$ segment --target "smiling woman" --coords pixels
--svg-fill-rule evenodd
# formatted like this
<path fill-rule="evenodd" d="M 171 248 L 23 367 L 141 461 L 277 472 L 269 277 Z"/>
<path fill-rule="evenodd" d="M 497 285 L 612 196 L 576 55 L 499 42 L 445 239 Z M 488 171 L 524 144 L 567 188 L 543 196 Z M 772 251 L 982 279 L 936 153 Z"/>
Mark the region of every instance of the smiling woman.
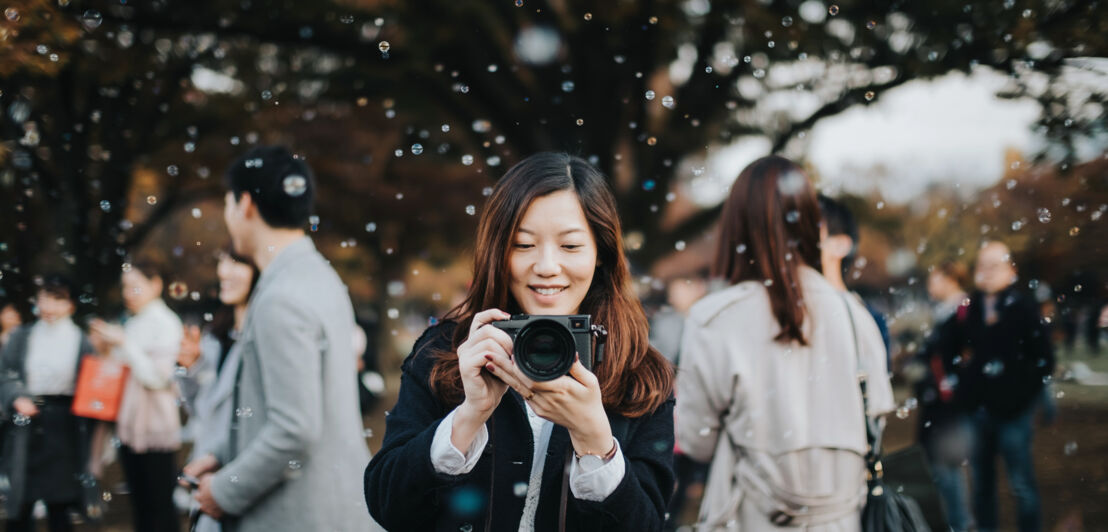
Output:
<path fill-rule="evenodd" d="M 614 198 L 599 171 L 578 157 L 544 152 L 525 159 L 507 172 L 494 189 L 479 224 L 474 266 L 475 276 L 465 300 L 448 314 L 445 321 L 425 331 L 403 366 L 404 377 L 396 407 L 388 416 L 384 444 L 365 472 L 366 500 L 373 516 L 390 530 L 660 530 L 672 487 L 673 412 L 671 367 L 649 344 L 646 316 L 631 287 Z M 586 314 L 609 331 L 604 358 L 589 371 L 577 360 L 567 375 L 538 383 L 529 378 L 514 364 L 512 337 L 499 328 L 485 326 L 519 313 L 551 315 Z"/>

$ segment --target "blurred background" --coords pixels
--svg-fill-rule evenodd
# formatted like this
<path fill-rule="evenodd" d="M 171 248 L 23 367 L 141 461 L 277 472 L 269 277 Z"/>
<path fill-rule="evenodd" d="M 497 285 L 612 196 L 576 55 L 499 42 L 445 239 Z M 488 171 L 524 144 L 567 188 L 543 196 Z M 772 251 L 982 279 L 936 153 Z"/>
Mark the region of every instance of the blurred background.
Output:
<path fill-rule="evenodd" d="M 666 302 L 667 283 L 702 273 L 714 251 L 713 226 L 730 183 L 748 162 L 775 151 L 802 162 L 823 192 L 849 205 L 861 225 L 860 246 L 846 282 L 888 317 L 894 370 L 916 353 L 932 322 L 924 284 L 930 268 L 948 259 L 971 263 L 982 240 L 1000 239 L 1012 247 L 1023 287 L 1036 294 L 1057 338 L 1059 421 L 1039 432 L 1036 448 L 1045 519 L 1050 529 L 1097 529 L 1107 522 L 1108 424 L 1108 340 L 1096 321 L 1108 298 L 1108 3 L 1082 0 L 909 1 L 717 0 L 576 2 L 523 0 L 410 2 L 359 0 L 325 1 L 3 0 L 0 28 L 0 296 L 29 313 L 35 275 L 62 269 L 78 280 L 82 315 L 119 313 L 119 270 L 126 259 L 151 253 L 173 263 L 167 302 L 189 322 L 204 322 L 216 304 L 215 256 L 229 242 L 222 219 L 224 168 L 252 145 L 284 143 L 309 160 L 319 187 L 311 237 L 347 283 L 368 339 L 366 364 L 385 378 L 365 405 L 368 442 L 376 450 L 383 432 L 383 412 L 394 401 L 400 363 L 423 328 L 457 302 L 471 274 L 469 253 L 484 198 L 507 167 L 536 150 L 563 150 L 584 157 L 608 174 L 620 205 L 628 252 L 641 296 L 651 312 Z M 890 447 L 913 442 L 915 424 L 909 407 L 891 423 Z M 897 397 L 911 405 L 904 385 Z"/>

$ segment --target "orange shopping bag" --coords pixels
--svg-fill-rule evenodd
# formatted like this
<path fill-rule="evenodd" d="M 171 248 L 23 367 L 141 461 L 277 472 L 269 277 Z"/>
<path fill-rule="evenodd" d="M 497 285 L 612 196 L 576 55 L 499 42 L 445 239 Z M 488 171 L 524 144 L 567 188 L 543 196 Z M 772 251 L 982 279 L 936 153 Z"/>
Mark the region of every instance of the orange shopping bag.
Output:
<path fill-rule="evenodd" d="M 72 413 L 76 416 L 114 422 L 118 414 L 127 378 L 129 374 L 129 368 L 121 362 L 108 357 L 96 356 L 85 356 L 82 360 L 72 405 Z"/>

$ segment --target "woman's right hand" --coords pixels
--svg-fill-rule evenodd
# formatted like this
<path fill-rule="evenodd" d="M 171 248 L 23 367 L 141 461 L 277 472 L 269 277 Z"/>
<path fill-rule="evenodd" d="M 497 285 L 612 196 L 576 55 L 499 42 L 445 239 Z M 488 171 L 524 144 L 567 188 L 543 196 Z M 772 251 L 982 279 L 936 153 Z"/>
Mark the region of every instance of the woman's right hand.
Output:
<path fill-rule="evenodd" d="M 457 349 L 459 367 L 465 398 L 455 415 L 451 441 L 457 449 L 468 449 L 479 429 L 492 414 L 507 390 L 508 385 L 484 368 L 491 361 L 486 355 L 500 354 L 505 357 L 510 357 L 513 343 L 511 337 L 505 332 L 495 327 L 487 325 L 494 321 L 508 319 L 511 315 L 498 309 L 489 309 L 476 314 L 472 320 L 468 337 Z"/>

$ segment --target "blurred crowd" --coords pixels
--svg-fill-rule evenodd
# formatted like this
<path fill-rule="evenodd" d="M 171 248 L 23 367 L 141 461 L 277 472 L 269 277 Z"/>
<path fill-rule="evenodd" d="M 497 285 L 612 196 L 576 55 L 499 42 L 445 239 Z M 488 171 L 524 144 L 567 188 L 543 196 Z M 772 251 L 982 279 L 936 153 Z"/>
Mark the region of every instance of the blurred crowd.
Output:
<path fill-rule="evenodd" d="M 248 301 L 260 274 L 250 260 L 224 249 L 215 260 L 220 306 L 208 321 L 197 316 L 186 325 L 164 301 L 166 272 L 164 264 L 147 259 L 126 262 L 120 283 L 126 312 L 118 318 L 89 317 L 82 323 L 75 317 L 77 290 L 70 280 L 62 274 L 47 274 L 36 278 L 37 291 L 29 320 L 15 302 L 6 302 L 0 311 L 1 370 L 0 395 L 6 420 L 2 430 L 2 459 L 3 508 L 8 530 L 34 530 L 35 516 L 47 518 L 50 530 L 72 530 L 74 521 L 100 519 L 105 490 L 130 495 L 135 513 L 134 530 L 177 530 L 178 515 L 188 512 L 188 497 L 178 485 L 179 454 L 184 446 L 191 458 L 202 456 L 205 442 L 227 431 L 218 424 L 229 420 L 230 413 L 217 414 L 219 400 L 233 391 L 232 371 L 223 371 L 232 346 L 241 334 Z M 118 394 L 118 413 L 114 419 L 100 420 L 73 415 L 72 407 L 83 360 L 90 357 L 119 362 L 128 371 Z M 381 376 L 365 367 L 376 367 L 375 352 L 369 344 L 364 326 L 358 326 L 350 340 L 350 358 L 356 365 L 360 408 L 370 409 L 384 388 Z M 106 467 L 118 462 L 125 474 L 125 485 L 101 487 L 100 482 Z"/>
<path fill-rule="evenodd" d="M 248 309 L 264 279 L 258 258 L 242 240 L 218 253 L 213 264 L 218 282 L 218 309 L 203 316 L 188 316 L 184 322 L 163 298 L 178 287 L 166 285 L 172 273 L 168 265 L 146 256 L 125 261 L 119 282 L 124 315 L 76 317 L 78 289 L 64 274 L 38 275 L 32 313 L 24 313 L 21 302 L 7 301 L 0 307 L 0 410 L 5 414 L 0 432 L 0 497 L 7 530 L 35 530 L 35 520 L 45 517 L 50 531 L 74 530 L 74 523 L 102 521 L 109 493 L 129 494 L 133 531 L 178 531 L 185 520 L 189 530 L 251 529 L 242 517 L 220 518 L 220 510 L 201 511 L 201 499 L 189 492 L 206 493 L 216 473 L 252 455 L 278 474 L 270 481 L 260 480 L 267 467 L 257 468 L 248 483 L 231 474 L 228 482 L 238 488 L 257 484 L 255 491 L 272 491 L 283 477 L 297 478 L 311 473 L 308 450 L 321 447 L 304 436 L 304 428 L 341 441 L 345 449 L 334 456 L 368 461 L 360 410 L 370 408 L 384 387 L 376 371 L 375 351 L 363 326 L 355 324 L 346 290 L 335 296 L 333 282 L 326 286 L 342 312 L 335 320 L 341 328 L 304 321 L 283 329 L 268 322 L 265 336 L 279 339 L 287 328 L 300 328 L 304 334 L 331 336 L 308 367 L 285 368 L 302 373 L 285 377 L 265 376 L 266 385 L 317 390 L 313 398 L 287 391 L 248 397 L 242 393 L 251 370 L 264 363 L 244 352 Z M 301 229 L 287 229 L 283 246 L 302 262 L 318 257 Z M 299 164 L 286 150 L 253 153 L 244 168 Z M 318 424 L 323 408 L 343 411 L 342 439 Z M 123 480 L 118 486 L 102 486 L 106 468 L 115 462 L 122 468 Z M 264 207 L 271 218 L 296 211 L 295 202 L 275 202 Z M 258 193 L 250 219 L 235 226 L 247 236 L 259 224 Z M 276 434 L 247 436 L 250 421 L 260 419 Z M 234 203 L 235 187 L 244 188 L 253 176 L 235 174 L 228 201 Z M 298 200 L 311 203 L 310 183 L 300 177 Z M 273 412 L 285 395 L 298 401 L 295 409 Z M 255 506 L 259 496 L 247 494 L 235 503 Z M 369 522 L 364 510 L 355 521 Z M 272 244 L 282 240 L 271 235 L 264 240 Z M 291 420 L 304 427 L 279 426 Z M 259 255 L 276 251 L 270 244 Z M 290 411 L 311 406 L 311 412 Z M 281 451 L 292 458 L 280 461 Z M 318 299 L 328 300 L 323 288 Z"/>

